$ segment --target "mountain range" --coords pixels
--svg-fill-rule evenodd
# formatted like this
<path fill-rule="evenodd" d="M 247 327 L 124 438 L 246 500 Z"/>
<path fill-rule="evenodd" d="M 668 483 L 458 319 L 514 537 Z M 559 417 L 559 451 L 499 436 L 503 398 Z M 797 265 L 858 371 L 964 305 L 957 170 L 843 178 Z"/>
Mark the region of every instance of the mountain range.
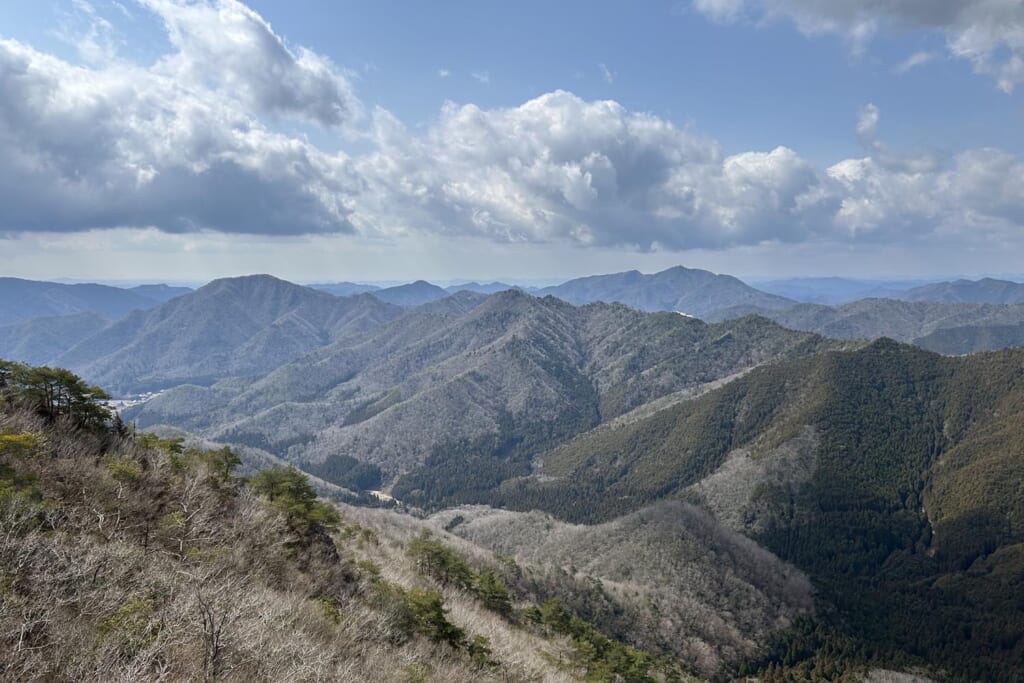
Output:
<path fill-rule="evenodd" d="M 56 361 L 119 393 L 137 393 L 185 383 L 210 383 L 225 376 L 254 377 L 348 333 L 368 329 L 398 315 L 400 310 L 369 295 L 338 297 L 266 276 L 260 275 L 214 281 L 191 293 L 144 311 L 136 311 L 69 348 Z"/>
<path fill-rule="evenodd" d="M 643 313 L 619 304 L 594 304 L 578 308 L 553 297 L 537 298 L 514 289 L 489 296 L 463 292 L 411 311 L 385 324 L 321 347 L 244 384 L 229 377 L 208 387 L 188 386 L 170 390 L 130 414 L 142 426 L 171 422 L 215 439 L 258 447 L 313 468 L 331 467 L 328 458 L 355 459 L 378 466 L 388 477 L 419 465 L 439 450 L 463 448 L 495 433 L 494 450 L 522 449 L 558 441 L 651 401 L 712 382 L 782 355 L 807 353 L 833 344 L 813 335 L 788 331 L 764 319 L 749 318 L 712 325 L 674 313 Z M 525 462 L 512 460 L 502 466 L 523 467 Z"/>
<path fill-rule="evenodd" d="M 710 320 L 731 318 L 743 315 L 761 315 L 792 329 L 804 330 L 839 339 L 875 339 L 886 337 L 913 344 L 941 353 L 957 355 L 1024 345 L 1024 304 L 942 303 L 888 299 L 864 299 L 839 306 L 800 304 L 784 310 L 772 310 L 744 306 L 718 311 L 708 316 Z"/>
<path fill-rule="evenodd" d="M 115 320 L 134 310 L 144 310 L 191 291 L 186 288 L 163 285 L 144 285 L 129 289 L 96 284 L 65 284 L 0 277 L 0 325 L 22 322 L 32 318 L 70 315 L 84 313 L 92 313 L 108 320 Z"/>
<path fill-rule="evenodd" d="M 573 281 L 564 296 L 632 296 L 649 284 L 649 302 L 680 303 L 678 283 L 691 281 L 711 299 L 734 302 L 718 322 L 612 302 L 573 304 L 560 298 L 512 289 L 490 294 L 463 289 L 415 306 L 386 303 L 373 293 L 341 297 L 262 275 L 220 280 L 109 324 L 96 314 L 36 318 L 0 328 L 0 344 L 20 344 L 20 353 L 49 353 L 71 329 L 93 329 L 56 359 L 116 393 L 163 392 L 123 411 L 138 429 L 173 429 L 208 443 L 231 444 L 265 462 L 290 462 L 324 481 L 324 490 L 369 504 L 381 497 L 469 544 L 466 548 L 512 559 L 501 574 L 517 593 L 538 602 L 557 597 L 578 617 L 629 645 L 672 659 L 713 680 L 755 673 L 769 680 L 813 679 L 812 673 L 884 666 L 941 679 L 1014 680 L 1024 671 L 1024 606 L 1008 596 L 1024 594 L 1024 450 L 1024 352 L 1016 348 L 951 358 L 888 339 L 860 341 L 886 329 L 918 344 L 971 330 L 976 345 L 1001 326 L 1011 335 L 1021 305 L 870 300 L 834 307 L 769 300 L 777 309 L 753 307 L 747 286 L 700 271 L 671 271 L 653 276 L 613 275 L 602 281 Z"/>
<path fill-rule="evenodd" d="M 990 278 L 984 278 L 976 281 L 961 279 L 950 282 L 935 283 L 906 290 L 892 297 L 910 301 L 927 301 L 943 303 L 1017 304 L 1024 304 L 1024 284 L 1010 281 Z"/>

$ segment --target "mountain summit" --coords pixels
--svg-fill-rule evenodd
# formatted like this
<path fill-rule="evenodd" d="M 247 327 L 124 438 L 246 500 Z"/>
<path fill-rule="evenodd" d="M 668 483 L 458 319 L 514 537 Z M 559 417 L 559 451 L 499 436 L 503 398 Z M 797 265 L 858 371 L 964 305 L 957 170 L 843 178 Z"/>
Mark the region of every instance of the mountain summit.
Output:
<path fill-rule="evenodd" d="M 674 311 L 700 317 L 717 310 L 741 306 L 751 306 L 769 310 L 785 309 L 796 303 L 791 300 L 755 289 L 732 276 L 715 274 L 708 271 L 677 266 L 648 276 L 635 270 L 620 273 L 580 278 L 539 290 L 538 295 L 552 295 L 578 305 L 597 301 L 620 302 L 643 311 Z"/>

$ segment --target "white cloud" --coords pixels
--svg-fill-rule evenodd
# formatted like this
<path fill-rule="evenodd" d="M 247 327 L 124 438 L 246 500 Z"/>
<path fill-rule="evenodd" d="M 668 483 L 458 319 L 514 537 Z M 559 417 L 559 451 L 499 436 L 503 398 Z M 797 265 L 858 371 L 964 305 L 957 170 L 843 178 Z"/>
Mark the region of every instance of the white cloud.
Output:
<path fill-rule="evenodd" d="M 745 8 L 745 0 L 693 0 L 693 5 L 696 10 L 717 21 L 726 22 L 734 21 L 740 18 Z"/>
<path fill-rule="evenodd" d="M 480 71 L 475 71 L 471 73 L 471 77 L 476 80 L 482 84 L 486 85 L 490 84 L 491 77 L 488 71 L 484 70 Z"/>
<path fill-rule="evenodd" d="M 615 74 L 603 63 L 599 63 L 598 66 L 602 76 L 606 83 L 610 84 L 614 83 L 615 78 Z"/>
<path fill-rule="evenodd" d="M 938 58 L 939 54 L 929 51 L 919 51 L 912 54 L 893 68 L 893 72 L 897 74 L 904 74 L 916 68 L 927 64 Z"/>
<path fill-rule="evenodd" d="M 264 113 L 299 117 L 327 126 L 338 126 L 359 116 L 361 108 L 348 80 L 329 59 L 304 48 L 290 49 L 262 17 L 236 0 L 201 0 L 194 2 L 179 0 L 137 0 L 164 20 L 169 40 L 176 50 L 156 64 L 155 70 L 180 82 L 230 93 L 249 107 Z"/>
<path fill-rule="evenodd" d="M 930 234 L 968 244 L 980 229 L 1014 235 L 1024 226 L 1024 197 L 1010 189 L 1024 171 L 1019 159 L 995 150 L 976 150 L 946 159 L 935 154 L 901 154 L 892 151 L 878 139 L 880 112 L 874 104 L 863 107 L 856 128 L 869 156 L 841 161 L 827 169 L 819 169 L 787 147 L 724 156 L 714 140 L 686 132 L 655 116 L 628 111 L 613 101 L 585 101 L 568 92 L 553 92 L 510 109 L 484 110 L 472 105 L 447 104 L 438 122 L 424 134 L 413 134 L 385 111 L 375 114 L 377 152 L 353 162 L 369 188 L 356 201 L 356 214 L 397 233 L 425 230 L 445 234 L 485 236 L 501 241 L 550 242 L 674 249 L 721 248 L 746 244 L 823 240 L 896 242 L 917 240 Z"/>
<path fill-rule="evenodd" d="M 66 231 L 102 227 L 154 225 L 169 231 L 219 230 L 241 232 L 297 233 L 351 231 L 348 203 L 358 184 L 348 171 L 349 161 L 342 155 L 327 155 L 308 143 L 273 132 L 259 123 L 252 109 L 283 107 L 293 110 L 306 100 L 296 92 L 275 98 L 265 91 L 266 78 L 256 77 L 254 83 L 244 82 L 247 71 L 231 71 L 240 58 L 223 58 L 219 75 L 192 80 L 185 65 L 197 67 L 204 48 L 182 38 L 178 50 L 149 68 L 116 62 L 93 68 L 73 65 L 13 40 L 0 40 L 0 216 L 0 231 L 35 230 Z M 313 117 L 338 110 L 317 102 L 308 113 Z M 239 26 L 233 3 L 225 5 L 229 26 Z M 287 76 L 301 66 L 283 67 Z M 237 48 L 250 56 L 254 46 Z M 188 8 L 198 11 L 209 7 L 192 4 Z"/>
<path fill-rule="evenodd" d="M 173 51 L 147 66 L 117 60 L 83 66 L 55 58 L 14 40 L 0 41 L 0 232 L 65 232 L 126 227 L 158 229 L 164 233 L 260 233 L 268 235 L 355 233 L 362 237 L 433 236 L 566 245 L 666 250 L 816 242 L 898 244 L 930 239 L 965 245 L 981 237 L 1021 241 L 1024 224 L 1024 166 L 1019 158 L 997 149 L 969 150 L 950 156 L 896 152 L 881 141 L 879 108 L 866 104 L 855 125 L 866 155 L 821 168 L 788 147 L 725 154 L 715 140 L 651 114 L 631 111 L 614 101 L 587 101 L 565 90 L 548 93 L 514 107 L 486 109 L 470 104 L 446 103 L 433 124 L 412 130 L 382 108 L 352 123 L 361 108 L 342 72 L 318 55 L 286 45 L 261 18 L 234 1 L 178 3 L 145 0 L 164 16 Z M 356 126 L 371 150 L 356 156 L 324 151 L 309 141 L 274 129 L 278 117 L 296 117 L 334 127 Z M 283 77 L 276 81 L 257 71 L 257 65 Z"/>
<path fill-rule="evenodd" d="M 790 21 L 802 32 L 808 35 L 834 34 L 842 37 L 856 53 L 862 50 L 881 29 L 940 31 L 945 35 L 949 54 L 970 61 L 976 72 L 995 78 L 998 88 L 1008 93 L 1024 81 L 1024 3 L 1019 0 L 889 0 L 885 2 L 865 2 L 861 0 L 691 0 L 694 9 L 717 21 L 732 22 L 749 20 L 757 22 L 781 19 Z"/>
<path fill-rule="evenodd" d="M 115 58 L 119 46 L 123 43 L 112 23 L 100 14 L 93 5 L 85 0 L 72 0 L 70 8 L 61 15 L 58 28 L 55 32 L 57 37 L 75 48 L 82 59 L 88 63 L 101 63 L 110 61 Z"/>
<path fill-rule="evenodd" d="M 445 68 L 440 68 L 442 69 L 438 69 L 437 73 L 438 77 L 443 78 L 448 78 L 450 75 L 450 70 L 449 70 Z"/>
<path fill-rule="evenodd" d="M 715 141 L 690 134 L 653 115 L 629 112 L 613 101 L 586 102 L 569 92 L 553 92 L 510 109 L 484 110 L 472 105 L 446 104 L 439 121 L 423 136 L 414 135 L 383 111 L 376 115 L 378 152 L 355 163 L 378 195 L 364 213 L 383 215 L 382 224 L 406 224 L 446 233 L 481 234 L 509 241 L 569 241 L 587 245 L 626 245 L 667 247 L 717 246 L 805 234 L 812 229 L 807 222 L 827 200 L 811 167 L 788 149 L 723 158 Z"/>

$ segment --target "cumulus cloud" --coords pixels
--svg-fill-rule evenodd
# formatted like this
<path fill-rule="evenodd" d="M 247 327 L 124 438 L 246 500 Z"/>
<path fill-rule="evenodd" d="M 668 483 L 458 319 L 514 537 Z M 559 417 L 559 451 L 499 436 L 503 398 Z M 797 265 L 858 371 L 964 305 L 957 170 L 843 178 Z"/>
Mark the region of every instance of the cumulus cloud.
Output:
<path fill-rule="evenodd" d="M 855 52 L 861 51 L 881 29 L 888 27 L 900 30 L 934 30 L 944 33 L 949 53 L 957 58 L 968 60 L 977 72 L 994 78 L 999 88 L 1008 93 L 1024 81 L 1024 4 L 1018 0 L 889 0 L 885 2 L 864 2 L 860 0 L 692 0 L 693 9 L 721 22 L 789 20 L 802 32 L 809 35 L 834 34 L 843 37 Z"/>
<path fill-rule="evenodd" d="M 329 59 L 303 48 L 292 51 L 260 15 L 236 0 L 138 0 L 163 20 L 169 40 L 176 50 L 161 60 L 155 69 L 184 83 L 194 83 L 207 88 L 224 90 L 258 111 L 305 118 L 327 126 L 337 126 L 357 116 L 361 108 L 347 79 Z"/>
<path fill-rule="evenodd" d="M 715 141 L 690 134 L 657 117 L 628 111 L 613 100 L 589 102 L 560 90 L 508 109 L 483 110 L 473 105 L 446 104 L 437 123 L 423 135 L 414 135 L 385 111 L 376 113 L 377 152 L 357 161 L 359 171 L 378 195 L 368 213 L 383 214 L 386 225 L 407 223 L 442 232 L 488 235 L 500 240 L 523 241 L 567 240 L 587 245 L 627 245 L 674 248 L 745 243 L 810 233 L 815 216 L 827 217 L 828 198 L 811 166 L 789 149 L 724 157 Z"/>
<path fill-rule="evenodd" d="M 447 103 L 432 124 L 411 129 L 383 108 L 358 118 L 362 107 L 339 68 L 307 50 L 289 47 L 262 18 L 233 0 L 144 0 L 162 19 L 171 39 L 171 52 L 145 67 L 118 60 L 72 64 L 13 40 L 0 40 L 0 232 L 74 231 L 120 227 L 154 228 L 167 233 L 206 231 L 279 235 L 346 233 L 384 237 L 424 234 L 522 242 L 669 250 L 815 241 L 897 243 L 927 239 L 969 243 L 980 235 L 1019 240 L 1024 224 L 1024 166 L 1017 157 L 995 149 L 968 150 L 955 155 L 907 154 L 883 143 L 880 109 L 866 104 L 855 123 L 865 156 L 819 167 L 788 147 L 726 154 L 714 139 L 651 114 L 629 110 L 614 101 L 588 101 L 566 91 L 551 92 L 513 107 L 487 109 L 471 104 Z M 272 125 L 282 116 L 318 123 L 332 130 L 355 126 L 369 150 L 357 156 L 325 151 Z M 257 73 L 250 60 L 280 77 Z"/>
<path fill-rule="evenodd" d="M 819 169 L 789 148 L 724 155 L 714 140 L 685 131 L 656 116 L 628 111 L 614 101 L 585 101 L 568 92 L 546 94 L 515 108 L 484 110 L 472 105 L 447 104 L 435 126 L 416 135 L 385 111 L 374 114 L 377 151 L 354 162 L 368 189 L 357 201 L 357 213 L 398 232 L 412 228 L 457 235 L 485 235 L 500 241 L 567 241 L 583 245 L 678 249 L 814 240 L 864 240 L 893 243 L 943 233 L 944 238 L 972 241 L 980 228 L 1009 235 L 1020 231 L 1024 197 L 1011 189 L 1024 167 L 1015 157 L 986 148 L 947 158 L 932 154 L 898 154 L 879 141 L 880 110 L 872 104 L 864 107 L 855 126 L 868 155 Z"/>
<path fill-rule="evenodd" d="M 181 40 L 179 50 L 148 69 L 118 62 L 93 68 L 73 65 L 13 40 L 0 40 L 0 215 L 0 231 L 36 230 L 63 231 L 120 226 L 154 226 L 170 231 L 221 230 L 231 232 L 299 233 L 352 231 L 348 204 L 358 182 L 348 171 L 349 162 L 343 155 L 329 155 L 302 141 L 273 132 L 260 124 L 251 111 L 251 107 L 300 107 L 302 96 L 254 95 L 265 88 L 262 81 L 244 84 L 244 74 L 225 64 L 210 88 L 178 74 L 197 62 L 195 55 L 182 53 L 195 43 Z M 339 110 L 317 102 L 308 111 L 313 118 L 325 115 L 332 123 Z M 220 2 L 230 28 L 239 25 L 236 2 Z M 202 14 L 214 6 L 202 3 L 181 6 Z"/>

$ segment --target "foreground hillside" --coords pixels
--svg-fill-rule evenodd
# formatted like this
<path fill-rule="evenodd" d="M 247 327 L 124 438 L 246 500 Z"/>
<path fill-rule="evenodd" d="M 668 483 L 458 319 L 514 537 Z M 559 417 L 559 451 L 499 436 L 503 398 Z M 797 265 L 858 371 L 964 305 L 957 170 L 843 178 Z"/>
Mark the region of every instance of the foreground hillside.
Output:
<path fill-rule="evenodd" d="M 500 564 L 487 552 L 463 557 L 417 521 L 387 512 L 369 516 L 372 528 L 352 520 L 367 514 L 317 501 L 301 473 L 285 469 L 269 469 L 245 481 L 232 474 L 238 459 L 228 450 L 184 449 L 178 441 L 127 433 L 108 422 L 98 393 L 69 376 L 4 364 L 0 373 L 0 564 L 4 588 L 0 594 L 0 680 L 453 681 L 689 680 L 677 666 L 611 640 L 551 599 L 537 605 L 514 597 L 496 572 Z M 33 391 L 39 378 L 50 378 L 76 398 L 71 403 L 39 404 Z"/>

